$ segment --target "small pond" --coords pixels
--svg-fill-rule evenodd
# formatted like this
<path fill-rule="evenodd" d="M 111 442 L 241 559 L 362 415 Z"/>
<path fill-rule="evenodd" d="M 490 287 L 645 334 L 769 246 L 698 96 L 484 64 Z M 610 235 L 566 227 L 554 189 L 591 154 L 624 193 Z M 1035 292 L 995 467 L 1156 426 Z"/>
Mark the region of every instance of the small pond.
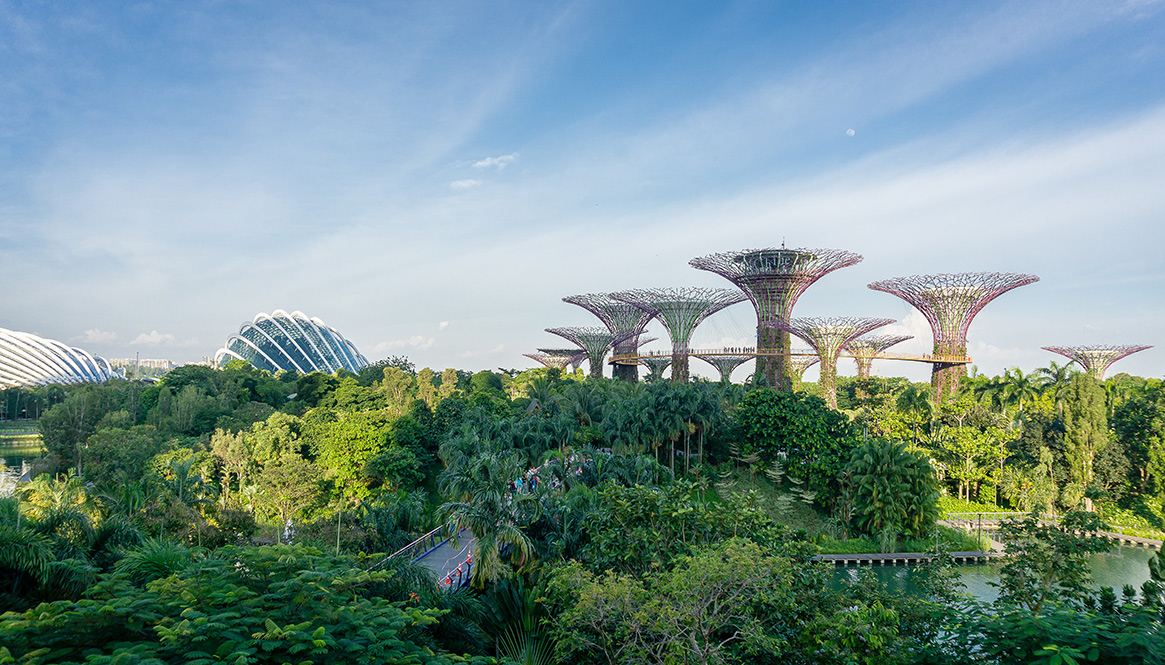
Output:
<path fill-rule="evenodd" d="M 1097 587 L 1104 586 L 1114 587 L 1119 597 L 1123 585 L 1129 584 L 1139 591 L 1142 584 L 1149 579 L 1148 560 L 1157 553 L 1153 549 L 1124 546 L 1113 549 L 1110 553 L 1092 555 L 1091 560 L 1093 580 Z M 997 590 L 991 583 L 999 580 L 1000 563 L 984 563 L 980 564 L 962 564 L 957 567 L 960 579 L 965 587 L 964 591 L 976 598 L 986 602 L 994 601 L 998 594 Z M 867 569 L 872 571 L 889 589 L 907 594 L 914 590 L 912 579 L 915 567 L 902 565 L 892 566 L 876 566 L 858 566 L 838 567 L 835 574 L 837 581 L 855 580 L 859 570 Z"/>

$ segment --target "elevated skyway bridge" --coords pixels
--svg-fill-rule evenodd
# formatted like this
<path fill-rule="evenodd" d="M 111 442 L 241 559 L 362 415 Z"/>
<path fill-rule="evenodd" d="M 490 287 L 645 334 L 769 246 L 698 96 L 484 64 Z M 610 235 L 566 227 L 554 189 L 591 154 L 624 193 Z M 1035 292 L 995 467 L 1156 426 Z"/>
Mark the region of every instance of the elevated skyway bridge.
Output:
<path fill-rule="evenodd" d="M 914 354 L 883 352 L 875 354 L 860 354 L 844 351 L 839 354 L 839 358 L 868 358 L 874 360 L 891 360 L 950 365 L 968 365 L 974 361 L 970 356 L 938 356 L 930 354 Z M 741 356 L 768 357 L 780 355 L 780 349 L 759 349 L 748 347 L 738 348 L 702 349 L 689 349 L 686 355 L 717 356 Z M 672 351 L 656 351 L 644 354 L 625 354 L 612 356 L 607 364 L 616 365 L 634 365 L 643 364 L 644 360 L 649 358 L 672 357 Z M 817 352 L 811 349 L 794 349 L 790 351 L 790 356 L 818 356 Z"/>
<path fill-rule="evenodd" d="M 367 570 L 371 571 L 382 567 L 395 559 L 412 561 L 420 564 L 432 572 L 439 587 L 451 590 L 467 586 L 472 578 L 473 556 L 476 539 L 468 529 L 462 529 L 458 534 L 453 534 L 450 525 L 444 525 L 434 529 L 376 563 Z"/>

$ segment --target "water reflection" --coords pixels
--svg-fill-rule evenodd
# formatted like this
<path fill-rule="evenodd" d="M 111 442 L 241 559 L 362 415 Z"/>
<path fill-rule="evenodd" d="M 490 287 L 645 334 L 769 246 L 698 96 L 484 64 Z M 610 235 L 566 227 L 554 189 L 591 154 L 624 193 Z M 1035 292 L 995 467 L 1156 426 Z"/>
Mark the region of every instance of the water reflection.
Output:
<path fill-rule="evenodd" d="M 1142 584 L 1149 579 L 1148 560 L 1155 555 L 1155 550 L 1131 547 L 1119 547 L 1108 553 L 1092 555 L 1091 560 L 1092 575 L 1096 587 L 1106 586 L 1113 587 L 1119 596 L 1123 586 L 1129 584 L 1139 591 Z M 846 567 L 837 567 L 834 580 L 839 583 L 856 581 L 859 570 L 870 570 L 893 593 L 904 594 L 917 592 L 914 582 L 916 566 L 900 566 Z M 956 569 L 965 592 L 982 601 L 991 602 L 997 598 L 998 590 L 991 584 L 999 580 L 1000 563 L 982 563 L 978 564 L 959 564 Z"/>

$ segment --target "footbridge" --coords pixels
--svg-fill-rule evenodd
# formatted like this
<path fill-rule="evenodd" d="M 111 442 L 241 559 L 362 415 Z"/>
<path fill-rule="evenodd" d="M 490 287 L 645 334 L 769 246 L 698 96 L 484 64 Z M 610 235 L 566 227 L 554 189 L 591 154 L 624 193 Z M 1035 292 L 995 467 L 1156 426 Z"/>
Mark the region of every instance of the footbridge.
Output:
<path fill-rule="evenodd" d="M 467 586 L 471 581 L 473 562 L 473 554 L 476 539 L 468 529 L 462 529 L 454 534 L 452 526 L 447 524 L 434 529 L 381 560 L 367 570 L 373 571 L 396 559 L 417 562 L 432 572 L 439 587 L 451 590 Z"/>
<path fill-rule="evenodd" d="M 878 360 L 892 360 L 918 362 L 930 364 L 965 365 L 971 364 L 974 360 L 969 356 L 940 356 L 929 354 L 913 354 L 882 352 L 874 354 L 860 354 L 844 351 L 837 357 L 842 358 L 856 358 Z M 738 347 L 734 348 L 704 349 L 689 349 L 686 355 L 717 356 L 747 356 L 760 357 L 777 356 L 782 353 L 776 349 L 757 349 L 753 347 Z M 661 357 L 672 357 L 672 351 L 657 351 L 644 354 L 622 354 L 612 356 L 607 364 L 616 365 L 641 365 L 645 359 Z M 810 349 L 794 349 L 790 351 L 790 356 L 818 356 L 817 352 Z"/>

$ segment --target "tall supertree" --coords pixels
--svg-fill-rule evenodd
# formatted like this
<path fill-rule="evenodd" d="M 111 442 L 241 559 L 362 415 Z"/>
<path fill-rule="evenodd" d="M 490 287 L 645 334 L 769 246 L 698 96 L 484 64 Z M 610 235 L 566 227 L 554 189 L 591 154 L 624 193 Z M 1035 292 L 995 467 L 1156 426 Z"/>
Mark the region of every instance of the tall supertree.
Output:
<path fill-rule="evenodd" d="M 819 355 L 797 355 L 791 357 L 789 366 L 791 375 L 793 379 L 793 385 L 794 389 L 799 389 L 801 385 L 804 372 L 809 368 L 820 361 Z"/>
<path fill-rule="evenodd" d="M 672 380 L 676 382 L 688 382 L 688 355 L 690 338 L 696 327 L 709 316 L 729 306 L 744 301 L 745 295 L 738 290 L 694 287 L 637 289 L 610 294 L 616 299 L 629 303 L 658 318 L 668 331 L 672 342 Z"/>
<path fill-rule="evenodd" d="M 910 335 L 865 335 L 849 342 L 845 348 L 853 354 L 857 367 L 859 378 L 869 378 L 873 359 L 878 354 L 899 343 L 914 338 Z"/>
<path fill-rule="evenodd" d="M 934 355 L 936 359 L 932 366 L 932 385 L 937 402 L 952 399 L 957 391 L 959 380 L 966 376 L 965 360 L 967 349 L 967 331 L 974 317 L 992 300 L 1010 290 L 1039 281 L 1038 277 L 1031 274 L 988 272 L 902 276 L 868 284 L 869 289 L 882 291 L 898 296 L 919 310 L 929 320 L 934 336 Z"/>
<path fill-rule="evenodd" d="M 663 372 L 671 365 L 672 360 L 671 356 L 647 356 L 640 359 L 648 368 L 649 373 L 645 380 L 652 381 L 662 380 L 663 376 Z"/>
<path fill-rule="evenodd" d="M 636 354 L 641 343 L 639 339 L 645 328 L 653 317 L 651 313 L 633 305 L 616 299 L 605 293 L 571 295 L 562 299 L 565 302 L 577 305 L 589 311 L 601 320 L 611 333 L 625 336 L 614 346 L 614 355 Z M 630 364 L 616 364 L 613 369 L 613 377 L 634 383 L 638 381 L 638 365 Z"/>
<path fill-rule="evenodd" d="M 894 322 L 894 319 L 857 317 L 812 317 L 808 318 L 795 318 L 788 322 L 779 321 L 773 324 L 801 338 L 811 345 L 819 356 L 821 365 L 818 385 L 821 395 L 832 408 L 836 408 L 836 363 L 842 348 L 854 339 L 877 328 Z"/>
<path fill-rule="evenodd" d="M 727 355 L 713 354 L 693 353 L 692 356 L 700 359 L 708 363 L 717 369 L 720 374 L 720 381 L 725 384 L 730 383 L 730 377 L 732 372 L 739 366 L 755 357 L 752 355 Z"/>
<path fill-rule="evenodd" d="M 548 368 L 561 370 L 565 370 L 571 361 L 571 356 L 552 354 L 541 352 L 529 353 L 523 355 L 539 363 Z"/>
<path fill-rule="evenodd" d="M 586 352 L 590 366 L 589 376 L 602 378 L 603 374 L 603 365 L 606 354 L 610 351 L 614 344 L 621 340 L 621 336 L 601 328 L 579 327 L 563 327 L 559 328 L 546 328 L 547 332 L 561 336 L 582 348 Z"/>
<path fill-rule="evenodd" d="M 1152 348 L 1152 345 L 1080 345 L 1076 346 L 1046 346 L 1040 348 L 1065 356 L 1078 363 L 1086 371 L 1102 382 L 1107 369 L 1115 362 L 1127 356 L 1140 351 Z"/>
<path fill-rule="evenodd" d="M 745 292 L 754 305 L 758 319 L 757 328 L 758 371 L 762 373 L 769 385 L 779 390 L 792 390 L 792 378 L 789 367 L 791 342 L 788 332 L 773 324 L 779 321 L 790 321 L 797 299 L 816 281 L 832 271 L 859 263 L 863 257 L 853 252 L 833 249 L 782 248 L 752 249 L 714 254 L 690 260 L 690 266 L 716 273 L 731 281 Z"/>

